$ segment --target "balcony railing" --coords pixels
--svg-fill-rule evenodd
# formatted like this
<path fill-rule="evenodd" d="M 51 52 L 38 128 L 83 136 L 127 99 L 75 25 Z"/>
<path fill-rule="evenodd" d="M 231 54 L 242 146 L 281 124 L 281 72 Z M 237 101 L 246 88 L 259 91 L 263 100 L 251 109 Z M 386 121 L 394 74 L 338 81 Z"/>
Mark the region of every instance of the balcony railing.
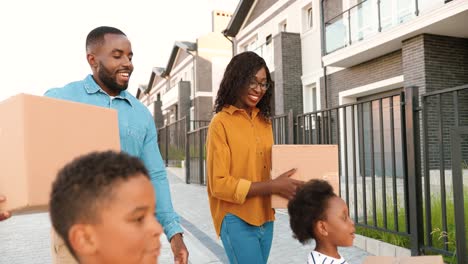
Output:
<path fill-rule="evenodd" d="M 364 39 L 410 20 L 419 15 L 444 5 L 447 0 L 365 0 L 360 3 L 348 9 L 340 14 L 325 22 L 324 29 L 325 29 L 326 51 L 326 55 L 337 50 L 351 45 Z"/>

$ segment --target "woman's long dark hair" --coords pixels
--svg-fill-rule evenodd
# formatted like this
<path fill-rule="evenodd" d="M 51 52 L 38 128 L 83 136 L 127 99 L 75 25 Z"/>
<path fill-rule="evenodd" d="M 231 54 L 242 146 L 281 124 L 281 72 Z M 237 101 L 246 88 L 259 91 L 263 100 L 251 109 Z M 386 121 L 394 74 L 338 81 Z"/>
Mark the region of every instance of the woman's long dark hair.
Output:
<path fill-rule="evenodd" d="M 260 111 L 261 116 L 266 120 L 269 120 L 271 116 L 270 102 L 272 94 L 273 84 L 269 70 L 263 58 L 262 58 L 255 53 L 248 51 L 239 54 L 233 57 L 227 66 L 216 97 L 214 109 L 216 113 L 220 112 L 226 105 L 234 105 L 238 99 L 240 92 L 248 87 L 250 81 L 260 69 L 265 68 L 267 79 L 269 86 L 264 95 L 257 105 Z"/>

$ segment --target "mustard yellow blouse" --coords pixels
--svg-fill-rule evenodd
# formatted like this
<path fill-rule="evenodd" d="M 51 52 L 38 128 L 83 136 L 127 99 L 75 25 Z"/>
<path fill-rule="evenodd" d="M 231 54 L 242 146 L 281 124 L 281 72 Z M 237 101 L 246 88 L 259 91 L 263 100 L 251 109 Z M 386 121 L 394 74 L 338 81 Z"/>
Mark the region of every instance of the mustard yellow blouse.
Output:
<path fill-rule="evenodd" d="M 206 145 L 207 155 L 207 177 L 208 195 L 212 217 L 216 232 L 219 236 L 223 218 L 228 213 L 234 214 L 248 223 L 259 227 L 266 222 L 274 220 L 274 211 L 271 207 L 271 196 L 259 196 L 246 198 L 247 194 L 252 182 L 266 181 L 270 179 L 271 161 L 271 150 L 273 143 L 273 136 L 271 122 L 266 121 L 258 115 L 260 110 L 256 107 L 252 112 L 251 118 L 246 111 L 233 106 L 227 106 L 214 116 L 209 126 Z"/>

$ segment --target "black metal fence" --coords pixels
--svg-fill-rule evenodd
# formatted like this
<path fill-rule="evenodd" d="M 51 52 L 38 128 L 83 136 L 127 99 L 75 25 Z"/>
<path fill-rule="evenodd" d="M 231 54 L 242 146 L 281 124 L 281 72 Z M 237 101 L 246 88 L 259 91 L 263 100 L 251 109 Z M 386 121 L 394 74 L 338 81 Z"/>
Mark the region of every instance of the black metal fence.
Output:
<path fill-rule="evenodd" d="M 165 160 L 166 166 L 173 166 L 180 167 L 183 160 L 185 160 L 185 151 L 187 127 L 187 122 L 185 117 L 175 122 L 158 129 L 159 136 L 158 141 L 159 146 L 163 159 Z"/>
<path fill-rule="evenodd" d="M 274 143 L 277 144 L 293 144 L 294 142 L 294 120 L 293 111 L 289 109 L 288 113 L 281 115 L 279 115 L 272 117 L 272 124 L 274 139 Z"/>
<path fill-rule="evenodd" d="M 424 222 L 424 244 L 423 251 L 428 252 L 434 252 L 449 256 L 457 255 L 457 263 L 468 263 L 468 251 L 466 239 L 468 235 L 467 223 L 468 215 L 468 167 L 466 163 L 468 156 L 468 85 L 429 93 L 421 95 L 422 143 L 422 164 L 418 167 L 422 170 L 421 185 L 422 197 L 418 197 L 423 201 L 423 219 L 419 222 Z"/>
<path fill-rule="evenodd" d="M 170 166 L 181 167 L 183 162 L 185 162 L 186 158 L 186 141 L 187 133 L 192 130 L 209 124 L 209 121 L 203 120 L 190 120 L 185 117 L 178 120 L 159 129 L 158 130 L 158 136 L 159 134 L 158 142 L 159 148 L 161 152 L 162 157 L 165 162 L 166 166 Z"/>
<path fill-rule="evenodd" d="M 187 132 L 187 144 L 186 155 L 188 162 L 186 162 L 186 182 L 199 184 L 206 185 L 206 150 L 205 146 L 206 142 L 206 138 L 208 130 L 208 126 L 204 126 L 197 129 L 193 131 Z"/>
<path fill-rule="evenodd" d="M 468 263 L 467 249 L 468 188 L 468 85 L 418 96 L 418 87 L 407 87 L 400 93 L 323 110 L 299 115 L 294 119 L 292 112 L 272 118 L 272 122 L 275 144 L 338 144 L 339 151 L 340 193 L 350 207 L 350 213 L 358 227 L 368 230 L 376 230 L 395 235 L 403 240 L 402 244 L 410 247 L 413 255 L 436 253 L 454 257 L 458 263 Z M 201 123 L 198 129 L 190 131 L 190 122 L 178 121 L 159 130 L 160 138 L 166 138 L 166 144 L 159 144 L 166 160 L 174 159 L 170 153 L 168 144 L 175 144 L 173 148 L 184 151 L 183 157 L 186 162 L 186 183 L 206 184 L 206 157 L 205 146 L 208 127 Z"/>
<path fill-rule="evenodd" d="M 344 105 L 329 109 L 298 115 L 296 119 L 296 144 L 335 144 L 339 145 L 340 175 L 340 192 L 350 208 L 350 214 L 358 226 L 374 229 L 409 237 L 408 206 L 405 202 L 408 196 L 407 177 L 405 168 L 404 145 L 405 137 L 403 129 L 404 123 L 403 112 L 404 114 L 403 94 L 396 94 L 391 96 Z"/>

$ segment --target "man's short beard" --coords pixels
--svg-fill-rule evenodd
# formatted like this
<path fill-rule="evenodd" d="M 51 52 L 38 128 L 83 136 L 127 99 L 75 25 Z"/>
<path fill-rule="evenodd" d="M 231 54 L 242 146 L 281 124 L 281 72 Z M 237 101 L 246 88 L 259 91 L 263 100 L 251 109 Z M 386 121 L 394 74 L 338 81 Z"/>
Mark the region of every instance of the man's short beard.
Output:
<path fill-rule="evenodd" d="M 123 85 L 119 85 L 116 81 L 111 72 L 107 70 L 107 69 L 100 61 L 100 65 L 98 73 L 99 78 L 104 84 L 107 88 L 114 92 L 118 94 L 122 91 L 126 90 L 128 87 L 128 82 Z"/>

